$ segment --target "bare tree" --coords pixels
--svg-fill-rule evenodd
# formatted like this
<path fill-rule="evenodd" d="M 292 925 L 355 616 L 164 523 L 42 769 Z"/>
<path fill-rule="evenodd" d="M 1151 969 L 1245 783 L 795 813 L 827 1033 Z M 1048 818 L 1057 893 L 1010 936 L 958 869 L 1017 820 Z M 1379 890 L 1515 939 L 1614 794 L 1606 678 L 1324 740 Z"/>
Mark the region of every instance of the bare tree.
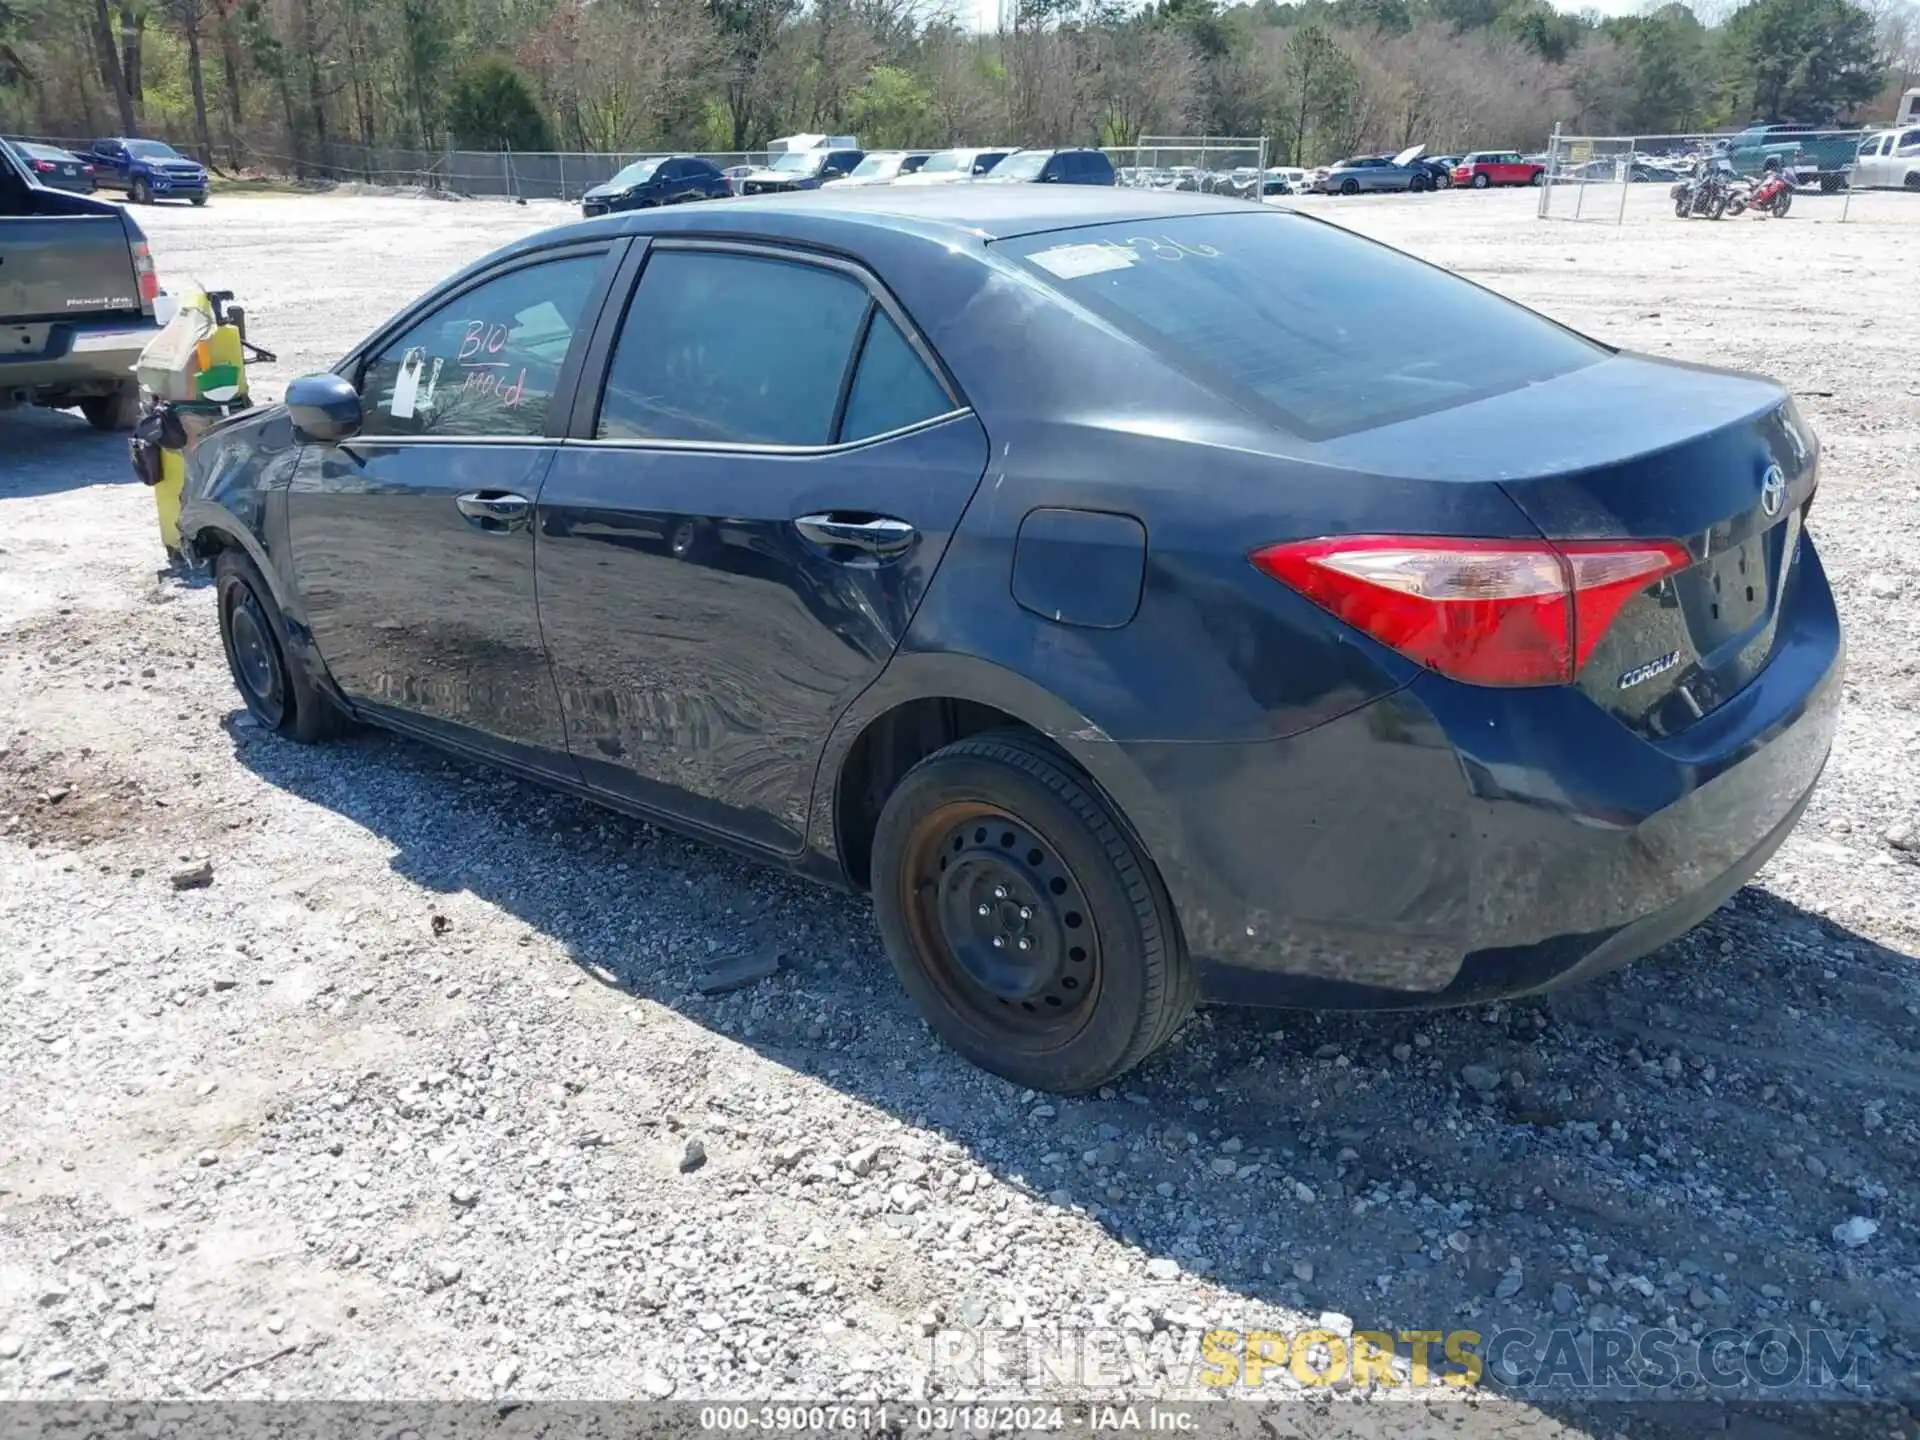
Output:
<path fill-rule="evenodd" d="M 1190 45 L 1179 32 L 1139 20 L 1091 31 L 1085 42 L 1090 56 L 1090 88 L 1099 108 L 1104 135 L 1093 137 L 1115 146 L 1135 146 L 1143 133 L 1181 134 L 1193 116 L 1198 88 L 1198 67 Z"/>
<path fill-rule="evenodd" d="M 180 33 L 186 48 L 189 80 L 194 112 L 195 135 L 199 159 L 203 165 L 211 167 L 213 162 L 207 110 L 200 34 L 208 16 L 207 0 L 162 0 L 162 11 Z"/>
<path fill-rule="evenodd" d="M 107 0 L 94 0 L 93 43 L 102 80 L 114 94 L 123 133 L 132 136 L 139 133 L 133 100 L 115 43 L 113 24 Z"/>

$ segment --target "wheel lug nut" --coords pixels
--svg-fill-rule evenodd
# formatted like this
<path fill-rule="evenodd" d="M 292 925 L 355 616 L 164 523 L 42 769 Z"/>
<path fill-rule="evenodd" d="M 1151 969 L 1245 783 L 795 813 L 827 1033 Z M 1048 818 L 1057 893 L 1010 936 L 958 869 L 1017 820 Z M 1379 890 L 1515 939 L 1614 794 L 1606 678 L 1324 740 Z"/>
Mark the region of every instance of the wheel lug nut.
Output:
<path fill-rule="evenodd" d="M 1017 948 L 1024 953 L 1032 950 L 1032 941 L 1025 937 L 1021 937 L 1017 943 Z"/>
<path fill-rule="evenodd" d="M 1019 918 L 1023 921 L 1032 920 L 1033 912 L 1030 907 L 1022 906 L 1019 910 Z"/>
<path fill-rule="evenodd" d="M 981 917 L 989 917 L 992 913 L 990 905 L 982 904 L 977 907 L 977 915 Z"/>
<path fill-rule="evenodd" d="M 995 936 L 992 940 L 992 946 L 997 949 L 1005 948 L 1005 937 L 1001 936 Z"/>
<path fill-rule="evenodd" d="M 993 897 L 997 900 L 1007 900 L 1009 891 L 1003 886 L 996 886 L 993 891 Z"/>

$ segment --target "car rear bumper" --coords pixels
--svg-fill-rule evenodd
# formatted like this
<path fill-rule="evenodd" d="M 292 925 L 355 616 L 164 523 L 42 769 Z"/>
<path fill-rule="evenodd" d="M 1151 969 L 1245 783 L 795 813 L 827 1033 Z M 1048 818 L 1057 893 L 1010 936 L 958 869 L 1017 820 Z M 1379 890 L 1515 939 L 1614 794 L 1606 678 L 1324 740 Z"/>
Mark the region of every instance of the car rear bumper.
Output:
<path fill-rule="evenodd" d="M 1460 685 L 1431 675 L 1296 737 L 1250 744 L 1153 744 L 1122 747 L 1152 802 L 1131 796 L 1127 811 L 1165 878 L 1208 999 L 1233 1003 L 1399 1009 L 1465 1003 L 1550 989 L 1645 955 L 1699 923 L 1747 881 L 1786 839 L 1824 765 L 1837 723 L 1844 650 L 1830 591 L 1810 544 L 1802 544 L 1800 581 L 1773 660 L 1743 692 L 1671 740 L 1643 740 L 1573 689 L 1502 691 Z"/>
<path fill-rule="evenodd" d="M 38 347 L 25 353 L 0 353 L 0 402 L 28 403 L 65 394 L 102 394 L 133 378 L 133 371 L 143 349 L 160 327 L 153 320 L 93 324 L 67 323 L 7 328 L 26 331 L 43 330 L 45 335 Z"/>

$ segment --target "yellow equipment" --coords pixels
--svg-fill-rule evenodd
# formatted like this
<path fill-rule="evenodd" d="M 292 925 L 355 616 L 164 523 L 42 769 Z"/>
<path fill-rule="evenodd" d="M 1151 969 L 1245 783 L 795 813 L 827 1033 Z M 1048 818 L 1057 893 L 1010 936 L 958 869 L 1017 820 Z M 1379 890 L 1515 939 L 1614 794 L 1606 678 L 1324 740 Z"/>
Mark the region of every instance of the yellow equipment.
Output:
<path fill-rule="evenodd" d="M 245 363 L 248 355 L 270 361 L 276 357 L 245 340 L 245 313 L 232 303 L 231 291 L 184 294 L 172 319 L 144 348 L 135 369 L 143 391 L 142 413 L 130 445 L 135 472 L 153 489 L 162 543 L 170 561 L 181 559 L 178 523 L 186 474 L 187 451 L 200 433 L 218 420 L 249 407 Z"/>

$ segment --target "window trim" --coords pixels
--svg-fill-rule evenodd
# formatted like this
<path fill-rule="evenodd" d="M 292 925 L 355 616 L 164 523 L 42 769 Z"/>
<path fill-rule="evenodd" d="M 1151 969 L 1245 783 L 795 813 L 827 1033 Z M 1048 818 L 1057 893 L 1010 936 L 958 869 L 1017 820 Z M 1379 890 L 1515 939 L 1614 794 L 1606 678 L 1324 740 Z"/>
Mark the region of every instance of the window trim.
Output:
<path fill-rule="evenodd" d="M 434 313 L 480 287 L 518 271 L 568 259 L 600 257 L 601 269 L 583 304 L 573 341 L 558 373 L 541 434 L 516 436 L 355 436 L 341 443 L 387 446 L 438 445 L 553 445 L 565 438 L 575 402 L 582 367 L 602 319 L 611 289 L 627 258 L 630 237 L 620 236 L 589 241 L 565 240 L 507 257 L 454 287 L 438 289 L 418 298 L 344 356 L 330 371 L 359 390 L 366 366 L 391 342 Z"/>
<path fill-rule="evenodd" d="M 655 235 L 636 247 L 619 268 L 626 276 L 624 298 L 616 305 L 611 294 L 585 353 L 577 383 L 566 445 L 648 450 L 751 455 L 807 456 L 843 453 L 920 431 L 973 411 L 942 362 L 883 284 L 863 265 L 839 255 L 764 240 Z M 600 437 L 596 434 L 615 345 L 633 300 L 645 278 L 647 263 L 656 251 L 729 254 L 812 266 L 842 272 L 865 290 L 869 301 L 841 382 L 830 433 L 838 436 L 875 313 L 884 310 L 949 401 L 949 410 L 881 434 L 811 445 L 634 437 Z"/>

